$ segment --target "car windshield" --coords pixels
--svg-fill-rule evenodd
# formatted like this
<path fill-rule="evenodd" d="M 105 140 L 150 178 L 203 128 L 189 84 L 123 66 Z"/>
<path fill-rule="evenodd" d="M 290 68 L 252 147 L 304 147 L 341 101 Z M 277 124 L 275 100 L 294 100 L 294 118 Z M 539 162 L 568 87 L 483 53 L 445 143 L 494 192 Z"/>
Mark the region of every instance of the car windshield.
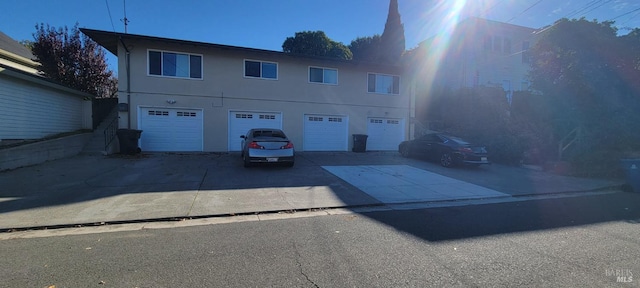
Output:
<path fill-rule="evenodd" d="M 452 141 L 456 143 L 456 144 L 463 145 L 469 145 L 469 143 L 465 141 L 460 138 L 452 136 L 446 136 L 442 135 L 441 137 L 445 140 L 444 142 Z"/>

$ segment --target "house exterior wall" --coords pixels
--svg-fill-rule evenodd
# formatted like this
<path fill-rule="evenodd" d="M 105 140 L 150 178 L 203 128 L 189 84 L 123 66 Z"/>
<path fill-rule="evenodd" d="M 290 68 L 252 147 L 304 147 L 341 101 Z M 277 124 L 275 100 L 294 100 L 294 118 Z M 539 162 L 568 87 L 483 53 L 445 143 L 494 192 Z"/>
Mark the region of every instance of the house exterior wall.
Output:
<path fill-rule="evenodd" d="M 33 76 L 26 76 L 22 79 L 7 75 L 6 70 L 0 74 L 0 139 L 38 139 L 54 134 L 84 129 L 91 129 L 91 108 L 90 101 L 84 101 L 82 96 L 29 81 L 25 80 Z"/>
<path fill-rule="evenodd" d="M 440 36 L 449 38 L 443 41 L 444 37 L 425 44 L 421 52 L 427 55 L 422 58 L 439 57 L 440 66 L 436 67 L 437 71 L 436 84 L 451 88 L 457 88 L 481 86 L 500 87 L 507 91 L 528 90 L 528 84 L 527 76 L 531 64 L 527 61 L 528 57 L 527 46 L 531 47 L 535 44 L 536 38 L 535 29 L 498 22 L 476 18 L 470 18 L 460 23 L 451 35 Z M 443 55 L 434 53 L 442 48 L 433 43 L 446 44 Z M 432 58 L 429 63 L 434 63 Z"/>
<path fill-rule="evenodd" d="M 375 66 L 346 62 L 294 56 L 273 52 L 266 52 L 249 49 L 229 49 L 207 46 L 189 45 L 172 42 L 155 41 L 144 39 L 125 39 L 130 55 L 129 70 L 131 74 L 127 80 L 127 52 L 121 44 L 118 49 L 119 103 L 129 103 L 129 112 L 120 112 L 119 127 L 137 129 L 139 125 L 139 108 L 144 107 L 185 108 L 202 109 L 204 116 L 204 151 L 228 151 L 229 111 L 258 111 L 282 113 L 282 127 L 299 150 L 303 150 L 303 115 L 308 114 L 321 114 L 347 116 L 349 120 L 349 134 L 367 134 L 367 117 L 399 118 L 405 120 L 405 135 L 409 135 L 410 98 L 409 77 L 403 77 L 401 68 Z M 148 75 L 147 56 L 149 49 L 203 55 L 203 79 L 182 79 Z M 367 92 L 368 73 L 400 75 L 400 95 L 379 94 Z M 244 77 L 244 59 L 278 63 L 278 80 L 249 78 Z M 338 85 L 309 83 L 309 66 L 338 69 Z"/>

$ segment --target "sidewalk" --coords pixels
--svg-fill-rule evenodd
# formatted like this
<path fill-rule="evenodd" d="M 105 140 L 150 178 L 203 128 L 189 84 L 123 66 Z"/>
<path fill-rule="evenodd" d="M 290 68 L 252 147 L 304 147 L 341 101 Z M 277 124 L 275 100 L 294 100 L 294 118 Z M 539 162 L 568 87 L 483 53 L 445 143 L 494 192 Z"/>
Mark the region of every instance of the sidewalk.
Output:
<path fill-rule="evenodd" d="M 344 207 L 380 206 L 391 203 L 401 203 L 476 199 L 611 189 L 621 186 L 621 181 L 565 177 L 521 168 L 493 165 L 476 169 L 447 169 L 432 163 L 402 158 L 397 153 L 307 152 L 298 154 L 295 167 L 263 167 L 243 168 L 239 155 L 222 153 L 180 154 L 146 154 L 135 156 L 100 156 L 84 155 L 0 173 L 0 232 L 13 228 L 51 227 L 81 224 L 104 223 L 213 216 Z M 364 170 L 367 178 L 358 178 Z M 371 179 L 379 179 L 375 184 Z"/>

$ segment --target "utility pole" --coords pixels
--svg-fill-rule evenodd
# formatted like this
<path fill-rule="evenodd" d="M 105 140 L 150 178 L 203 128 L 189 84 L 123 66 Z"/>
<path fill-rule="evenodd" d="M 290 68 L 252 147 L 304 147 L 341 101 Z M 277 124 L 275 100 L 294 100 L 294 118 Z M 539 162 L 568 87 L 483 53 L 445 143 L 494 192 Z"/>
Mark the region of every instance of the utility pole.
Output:
<path fill-rule="evenodd" d="M 124 31 L 126 35 L 127 33 L 127 28 L 129 21 L 127 17 L 126 16 L 126 0 L 123 0 L 124 12 L 124 18 L 120 20 L 124 23 Z"/>

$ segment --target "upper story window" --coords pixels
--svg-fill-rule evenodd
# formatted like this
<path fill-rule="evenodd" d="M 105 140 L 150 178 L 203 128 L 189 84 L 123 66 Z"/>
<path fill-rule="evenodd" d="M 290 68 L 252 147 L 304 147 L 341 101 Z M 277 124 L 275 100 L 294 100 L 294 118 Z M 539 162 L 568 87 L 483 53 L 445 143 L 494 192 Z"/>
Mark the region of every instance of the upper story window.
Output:
<path fill-rule="evenodd" d="M 309 67 L 309 81 L 315 83 L 333 84 L 336 85 L 338 84 L 338 73 L 337 69 L 322 68 L 316 67 Z"/>
<path fill-rule="evenodd" d="M 528 41 L 524 41 L 522 44 L 522 63 L 530 63 L 530 52 L 528 51 L 530 47 L 530 42 Z"/>
<path fill-rule="evenodd" d="M 511 39 L 508 38 L 504 38 L 504 42 L 503 49 L 504 54 L 511 54 L 512 49 L 511 46 Z"/>
<path fill-rule="evenodd" d="M 399 94 L 400 77 L 395 75 L 389 75 L 369 73 L 368 76 L 368 92 L 374 93 L 389 94 Z"/>
<path fill-rule="evenodd" d="M 189 54 L 154 50 L 148 50 L 148 74 L 152 75 L 181 78 L 202 79 L 202 74 L 203 60 L 202 55 Z"/>
<path fill-rule="evenodd" d="M 245 77 L 250 77 L 268 79 L 277 79 L 278 73 L 278 67 L 277 63 L 273 62 L 268 62 L 252 60 L 245 60 L 244 63 L 245 68 L 244 73 Z"/>

